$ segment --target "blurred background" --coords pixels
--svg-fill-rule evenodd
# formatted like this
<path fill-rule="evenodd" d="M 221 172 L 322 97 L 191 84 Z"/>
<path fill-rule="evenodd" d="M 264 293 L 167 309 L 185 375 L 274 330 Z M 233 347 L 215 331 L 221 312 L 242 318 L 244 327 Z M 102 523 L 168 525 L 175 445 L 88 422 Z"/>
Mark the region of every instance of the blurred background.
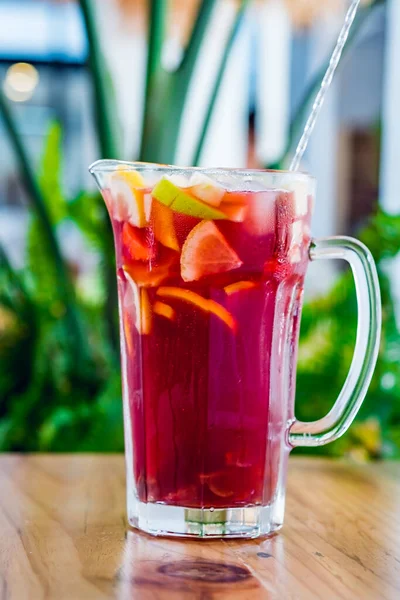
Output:
<path fill-rule="evenodd" d="M 346 11 L 345 0 L 52 0 L 0 0 L 0 450 L 111 451 L 123 449 L 119 360 L 112 236 L 106 213 L 86 167 L 97 158 L 136 159 L 183 165 L 284 168 L 292 155 L 328 62 Z M 312 233 L 317 237 L 340 233 L 358 236 L 370 247 L 377 262 L 382 289 L 384 324 L 379 362 L 368 396 L 355 425 L 340 441 L 317 451 L 360 461 L 400 456 L 400 264 L 397 258 L 400 241 L 400 197 L 397 178 L 400 159 L 400 69 L 400 1 L 371 0 L 362 2 L 340 65 L 301 167 L 318 178 L 318 193 Z M 352 277 L 340 264 L 328 270 L 327 264 L 310 266 L 302 327 L 296 411 L 299 419 L 318 419 L 330 409 L 346 377 L 354 346 L 357 312 Z"/>

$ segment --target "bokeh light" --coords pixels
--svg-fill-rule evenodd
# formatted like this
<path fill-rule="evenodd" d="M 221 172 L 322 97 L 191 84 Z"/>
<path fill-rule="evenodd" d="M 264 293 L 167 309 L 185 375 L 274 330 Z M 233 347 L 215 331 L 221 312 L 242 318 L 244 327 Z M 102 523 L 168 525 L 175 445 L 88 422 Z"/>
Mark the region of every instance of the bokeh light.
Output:
<path fill-rule="evenodd" d="M 20 62 L 12 65 L 8 68 L 4 82 L 3 87 L 5 93 L 10 100 L 17 102 L 23 102 L 29 100 L 33 95 L 39 81 L 39 74 L 36 68 L 32 64 Z"/>

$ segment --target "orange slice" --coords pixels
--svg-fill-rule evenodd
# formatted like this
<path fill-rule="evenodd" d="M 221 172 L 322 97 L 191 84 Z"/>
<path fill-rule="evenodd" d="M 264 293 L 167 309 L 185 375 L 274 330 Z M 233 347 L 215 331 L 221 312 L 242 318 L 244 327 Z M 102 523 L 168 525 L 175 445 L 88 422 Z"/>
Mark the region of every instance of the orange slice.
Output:
<path fill-rule="evenodd" d="M 249 195 L 249 192 L 245 191 L 235 191 L 227 190 L 224 197 L 224 202 L 231 204 L 247 205 L 247 199 Z"/>
<path fill-rule="evenodd" d="M 143 335 L 147 335 L 151 332 L 152 324 L 152 310 L 147 290 L 145 288 L 141 288 L 140 294 L 141 310 L 140 308 L 141 313 L 140 324 L 140 333 Z"/>
<path fill-rule="evenodd" d="M 125 221 L 122 231 L 122 240 L 125 258 L 135 261 L 148 261 L 154 259 L 156 254 L 156 244 L 152 244 L 150 239 L 146 237 L 142 230 L 135 227 L 129 223 Z"/>
<path fill-rule="evenodd" d="M 156 301 L 153 306 L 153 312 L 156 314 L 172 321 L 176 319 L 176 313 L 174 309 L 170 306 L 160 301 Z"/>
<path fill-rule="evenodd" d="M 151 222 L 153 229 L 155 238 L 163 245 L 175 251 L 179 251 L 179 243 L 175 232 L 173 212 L 171 209 L 156 200 L 152 203 L 151 216 Z"/>
<path fill-rule="evenodd" d="M 238 268 L 243 264 L 235 251 L 231 248 L 226 240 L 213 221 L 203 221 L 196 225 L 188 236 L 183 246 L 181 256 L 181 276 L 184 281 L 195 281 L 205 276 L 230 271 Z"/>
<path fill-rule="evenodd" d="M 228 468 L 228 473 L 221 471 L 210 474 L 200 476 L 200 480 L 203 485 L 207 485 L 213 494 L 221 498 L 228 498 L 234 494 L 235 487 L 235 479 L 231 475 Z"/>
<path fill-rule="evenodd" d="M 200 309 L 217 317 L 225 323 L 228 327 L 234 331 L 237 329 L 237 324 L 231 313 L 218 303 L 212 300 L 208 300 L 193 291 L 176 287 L 163 286 L 157 290 L 157 295 L 164 298 L 172 298 L 184 301 L 195 306 Z"/>
<path fill-rule="evenodd" d="M 133 225 L 140 228 L 145 227 L 148 223 L 150 215 L 152 196 L 146 188 L 144 180 L 137 171 L 124 170 L 120 167 L 112 176 L 110 180 L 110 187 L 112 198 L 112 203 L 111 210 L 113 218 L 119 221 L 127 221 Z"/>
<path fill-rule="evenodd" d="M 132 354 L 133 347 L 132 334 L 131 325 L 129 316 L 125 313 L 124 312 L 123 323 L 124 331 L 126 344 L 128 349 L 129 354 Z"/>
<path fill-rule="evenodd" d="M 254 282 L 250 281 L 240 281 L 229 285 L 224 288 L 225 293 L 229 296 L 238 292 L 255 288 L 258 285 Z"/>

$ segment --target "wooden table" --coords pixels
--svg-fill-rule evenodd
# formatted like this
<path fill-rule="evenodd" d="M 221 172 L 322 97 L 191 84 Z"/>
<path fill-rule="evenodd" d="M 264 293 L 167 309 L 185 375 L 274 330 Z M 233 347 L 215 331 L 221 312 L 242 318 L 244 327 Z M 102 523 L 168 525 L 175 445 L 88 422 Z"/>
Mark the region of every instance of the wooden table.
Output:
<path fill-rule="evenodd" d="M 1 455 L 0 461 L 0 600 L 80 600 L 117 598 L 123 600 L 173 599 L 232 600 L 340 598 L 355 599 L 400 599 L 400 463 L 389 463 L 358 466 L 342 462 L 292 457 L 290 462 L 286 522 L 282 533 L 272 538 L 252 541 L 181 541 L 153 538 L 127 529 L 125 517 L 125 483 L 123 457 L 98 455 Z"/>

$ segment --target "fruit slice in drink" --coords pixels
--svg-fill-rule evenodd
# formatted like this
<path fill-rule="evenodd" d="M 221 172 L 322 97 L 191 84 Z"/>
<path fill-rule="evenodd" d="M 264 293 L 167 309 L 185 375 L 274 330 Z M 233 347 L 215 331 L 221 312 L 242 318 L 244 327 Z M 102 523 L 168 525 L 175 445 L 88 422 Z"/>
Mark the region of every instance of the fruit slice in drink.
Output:
<path fill-rule="evenodd" d="M 144 227 L 148 224 L 150 216 L 152 198 L 150 192 L 145 188 L 145 183 L 141 175 L 135 171 L 123 170 L 122 169 L 117 171 L 112 175 L 110 184 L 112 201 L 109 209 L 112 216 L 115 220 L 122 222 L 128 222 L 135 226 L 140 228 Z"/>
<path fill-rule="evenodd" d="M 236 330 L 236 322 L 233 316 L 221 305 L 213 300 L 209 300 L 190 290 L 177 287 L 168 287 L 160 287 L 157 291 L 157 295 L 163 298 L 176 299 L 188 303 L 205 312 L 215 316 L 225 323 L 228 327 L 234 331 Z"/>
<path fill-rule="evenodd" d="M 195 197 L 186 189 L 180 188 L 167 179 L 162 179 L 154 188 L 152 192 L 152 196 L 161 203 L 170 208 L 176 212 L 202 219 L 207 219 L 218 220 L 227 218 L 224 213 Z"/>
<path fill-rule="evenodd" d="M 213 221 L 202 221 L 190 232 L 183 246 L 181 256 L 181 275 L 183 280 L 187 282 L 198 280 L 205 276 L 231 271 L 238 268 L 243 264 L 236 252 L 231 248 Z"/>

